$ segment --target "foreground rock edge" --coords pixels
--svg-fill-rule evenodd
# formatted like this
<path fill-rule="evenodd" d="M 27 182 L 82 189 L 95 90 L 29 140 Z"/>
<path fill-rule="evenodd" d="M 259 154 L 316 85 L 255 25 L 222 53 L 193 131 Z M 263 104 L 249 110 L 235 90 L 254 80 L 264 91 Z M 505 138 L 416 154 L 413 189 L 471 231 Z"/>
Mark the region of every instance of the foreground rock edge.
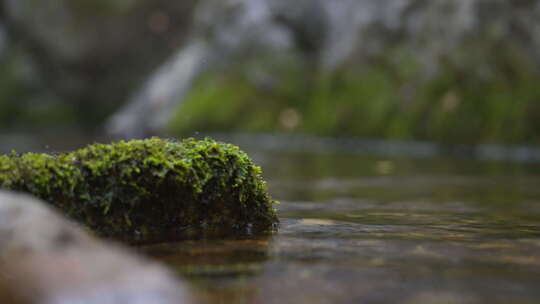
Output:
<path fill-rule="evenodd" d="M 67 220 L 42 202 L 26 194 L 20 194 L 0 190 L 0 298 L 4 304 L 38 303 L 54 304 L 67 303 L 107 304 L 120 303 L 156 303 L 161 304 L 190 303 L 191 299 L 185 286 L 166 267 L 138 255 L 121 246 L 92 237 L 77 225 Z"/>

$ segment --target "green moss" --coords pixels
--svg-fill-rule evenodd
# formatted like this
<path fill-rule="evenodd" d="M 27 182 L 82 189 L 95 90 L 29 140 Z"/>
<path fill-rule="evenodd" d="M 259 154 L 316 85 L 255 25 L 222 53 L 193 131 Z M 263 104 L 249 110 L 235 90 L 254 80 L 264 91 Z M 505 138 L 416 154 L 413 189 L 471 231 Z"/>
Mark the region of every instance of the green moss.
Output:
<path fill-rule="evenodd" d="M 131 241 L 150 241 L 192 238 L 204 236 L 208 237 L 268 232 L 276 226 L 277 218 L 262 178 L 260 168 L 253 165 L 247 155 L 234 146 L 207 139 L 200 141 L 189 139 L 177 142 L 155 138 L 144 140 L 122 141 L 110 144 L 95 144 L 71 153 L 55 155 L 29 153 L 20 155 L 15 153 L 0 156 L 0 187 L 30 193 L 43 199 L 66 212 L 70 216 L 88 226 L 100 235 Z"/>

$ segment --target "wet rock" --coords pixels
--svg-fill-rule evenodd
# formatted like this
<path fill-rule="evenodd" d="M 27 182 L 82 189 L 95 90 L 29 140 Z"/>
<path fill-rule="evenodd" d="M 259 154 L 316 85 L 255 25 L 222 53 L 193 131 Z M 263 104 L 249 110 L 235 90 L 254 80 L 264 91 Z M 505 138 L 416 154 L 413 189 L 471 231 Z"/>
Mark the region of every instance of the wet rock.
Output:
<path fill-rule="evenodd" d="M 241 236 L 256 234 L 267 234 L 275 229 L 278 220 L 259 168 L 252 163 L 248 156 L 237 147 L 208 139 L 200 140 L 189 139 L 179 142 L 155 138 L 108 144 L 95 144 L 71 153 L 54 155 L 30 153 L 20 155 L 14 154 L 0 156 L 0 187 L 30 193 L 65 211 L 69 216 L 86 225 L 101 236 L 112 237 L 131 242 L 152 242 L 204 237 Z"/>
<path fill-rule="evenodd" d="M 3 303 L 9 304 L 28 303 L 39 304 L 94 303 L 98 304 L 129 303 L 190 303 L 187 288 L 164 267 L 115 244 L 95 239 L 75 224 L 63 218 L 40 201 L 26 195 L 0 191 L 0 293 Z"/>

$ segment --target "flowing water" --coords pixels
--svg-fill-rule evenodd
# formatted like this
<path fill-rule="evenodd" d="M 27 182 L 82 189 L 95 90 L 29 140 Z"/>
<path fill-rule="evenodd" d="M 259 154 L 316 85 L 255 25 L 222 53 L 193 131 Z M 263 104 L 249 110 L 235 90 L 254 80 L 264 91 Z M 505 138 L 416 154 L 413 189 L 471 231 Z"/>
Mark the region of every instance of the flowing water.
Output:
<path fill-rule="evenodd" d="M 279 231 L 272 236 L 247 239 L 192 241 L 147 246 L 140 249 L 166 263 L 188 281 L 199 303 L 401 303 L 412 304 L 435 303 L 540 303 L 540 159 L 538 151 L 528 148 L 481 147 L 477 149 L 454 147 L 454 157 L 445 157 L 445 151 L 431 144 L 365 141 L 307 140 L 303 138 L 258 138 L 222 138 L 239 144 L 262 167 L 271 193 L 281 204 L 277 207 L 281 222 Z M 29 146 L 25 149 L 56 150 L 55 142 L 48 140 L 49 145 Z M 78 145 L 78 141 L 70 139 L 69 144 Z"/>
<path fill-rule="evenodd" d="M 257 149 L 254 144 L 241 145 L 263 169 L 271 194 L 282 203 L 278 207 L 281 224 L 278 232 L 270 237 L 236 240 L 193 241 L 149 246 L 142 250 L 167 263 L 190 282 L 196 296 L 202 303 L 488 303 L 540 303 L 540 164 L 532 162 L 516 163 L 438 157 L 434 155 L 381 156 L 323 150 L 308 151 L 280 149 Z"/>

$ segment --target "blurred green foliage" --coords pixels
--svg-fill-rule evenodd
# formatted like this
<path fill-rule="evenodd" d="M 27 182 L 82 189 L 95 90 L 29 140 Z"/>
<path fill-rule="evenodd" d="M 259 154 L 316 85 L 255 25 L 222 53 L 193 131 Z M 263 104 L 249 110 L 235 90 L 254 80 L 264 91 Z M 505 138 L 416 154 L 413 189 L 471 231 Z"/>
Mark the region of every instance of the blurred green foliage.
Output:
<path fill-rule="evenodd" d="M 387 57 L 368 66 L 351 65 L 355 69 L 342 69 L 334 73 L 325 75 L 304 69 L 292 69 L 273 76 L 277 80 L 272 88 L 257 88 L 241 69 L 221 75 L 209 75 L 200 80 L 177 113 L 169 127 L 172 134 L 190 134 L 196 131 L 220 132 L 227 131 L 265 132 L 286 131 L 321 135 L 426 140 L 448 143 L 538 143 L 540 126 L 540 91 L 537 87 L 540 76 L 510 50 L 500 52 L 485 62 L 469 62 L 465 60 L 459 64 L 441 61 L 439 70 L 434 76 L 423 77 L 416 59 L 399 51 L 390 53 Z M 482 65 L 492 68 L 487 77 L 475 72 L 475 66 L 480 70 Z"/>

